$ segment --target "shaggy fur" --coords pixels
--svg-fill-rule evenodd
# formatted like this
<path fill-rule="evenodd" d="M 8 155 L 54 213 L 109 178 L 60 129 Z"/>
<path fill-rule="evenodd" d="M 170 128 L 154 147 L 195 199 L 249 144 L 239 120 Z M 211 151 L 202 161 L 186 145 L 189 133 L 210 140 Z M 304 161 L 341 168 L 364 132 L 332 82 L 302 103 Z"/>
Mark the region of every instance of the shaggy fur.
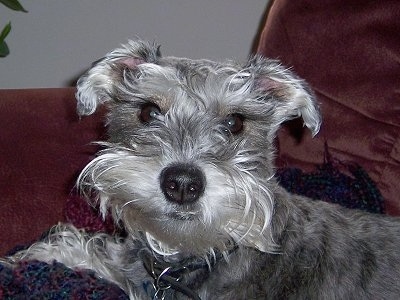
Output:
<path fill-rule="evenodd" d="M 108 121 L 109 140 L 103 144 L 104 149 L 82 172 L 78 180 L 79 187 L 88 200 L 99 206 L 103 215 L 111 213 L 115 221 L 123 226 L 127 233 L 125 238 L 99 234 L 91 236 L 69 225 L 59 225 L 42 241 L 8 259 L 9 264 L 24 259 L 36 259 L 48 262 L 56 260 L 72 268 L 92 268 L 97 274 L 117 284 L 134 299 L 164 298 L 169 299 L 330 299 L 397 299 L 400 294 L 400 219 L 379 216 L 351 210 L 290 194 L 277 185 L 274 175 L 274 139 L 281 122 L 301 116 L 313 134 L 317 134 L 321 122 L 318 107 L 312 93 L 304 81 L 275 61 L 256 56 L 243 65 L 232 62 L 218 63 L 211 61 L 169 57 L 162 57 L 157 46 L 140 41 L 132 41 L 99 60 L 78 82 L 78 112 L 82 115 L 92 114 L 101 103 L 109 107 Z"/>

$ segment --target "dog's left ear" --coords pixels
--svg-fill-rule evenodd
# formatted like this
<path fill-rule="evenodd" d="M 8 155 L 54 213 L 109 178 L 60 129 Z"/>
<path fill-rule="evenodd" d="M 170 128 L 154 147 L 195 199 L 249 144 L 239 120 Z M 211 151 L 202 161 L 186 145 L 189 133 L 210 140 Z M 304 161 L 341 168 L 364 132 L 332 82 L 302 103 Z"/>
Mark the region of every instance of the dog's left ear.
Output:
<path fill-rule="evenodd" d="M 159 50 L 159 46 L 141 41 L 130 41 L 120 48 L 116 49 L 109 53 L 103 58 L 94 63 L 92 67 L 84 75 L 80 77 L 77 83 L 77 88 L 76 97 L 78 101 L 77 110 L 79 115 L 89 115 L 95 112 L 98 105 L 118 97 L 114 95 L 115 89 L 115 85 L 119 83 L 122 79 L 126 70 L 135 70 L 140 64 L 147 63 L 156 63 L 161 55 Z"/>
<path fill-rule="evenodd" d="M 314 136 L 318 133 L 321 123 L 321 117 L 318 105 L 315 98 L 314 94 L 305 82 L 305 81 L 296 76 L 293 72 L 282 66 L 278 61 L 274 60 L 266 59 L 260 56 L 256 56 L 249 61 L 249 67 L 254 75 L 255 87 L 259 92 L 267 95 L 273 105 L 273 124 L 276 128 L 284 122 L 298 117 L 302 117 L 305 126 L 309 128 Z"/>

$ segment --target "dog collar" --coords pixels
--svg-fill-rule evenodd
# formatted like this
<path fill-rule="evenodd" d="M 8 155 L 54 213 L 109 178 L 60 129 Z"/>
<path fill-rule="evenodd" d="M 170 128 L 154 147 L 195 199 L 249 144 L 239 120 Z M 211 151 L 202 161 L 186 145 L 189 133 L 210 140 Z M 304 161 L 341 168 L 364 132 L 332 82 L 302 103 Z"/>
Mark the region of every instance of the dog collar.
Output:
<path fill-rule="evenodd" d="M 187 296 L 191 299 L 200 300 L 200 297 L 186 284 L 182 283 L 183 276 L 195 271 L 204 269 L 209 266 L 203 263 L 192 263 L 185 261 L 178 264 L 171 263 L 155 258 L 153 254 L 147 251 L 143 251 L 141 256 L 144 267 L 148 273 L 153 279 L 154 299 L 166 299 L 167 294 L 170 294 L 171 290 L 179 292 Z"/>
<path fill-rule="evenodd" d="M 177 262 L 168 262 L 160 257 L 157 257 L 149 251 L 142 251 L 140 256 L 142 260 L 144 267 L 153 280 L 153 286 L 154 292 L 153 299 L 167 299 L 172 298 L 174 291 L 179 292 L 194 300 L 201 300 L 200 298 L 191 286 L 196 286 L 201 277 L 204 281 L 208 276 L 210 269 L 216 265 L 223 258 L 224 254 L 220 252 L 215 253 L 210 261 L 198 257 L 190 258 Z M 183 283 L 183 276 L 195 273 L 198 273 L 193 277 L 196 278 L 189 283 Z M 229 255 L 235 251 L 238 248 L 235 244 L 225 255 Z"/>

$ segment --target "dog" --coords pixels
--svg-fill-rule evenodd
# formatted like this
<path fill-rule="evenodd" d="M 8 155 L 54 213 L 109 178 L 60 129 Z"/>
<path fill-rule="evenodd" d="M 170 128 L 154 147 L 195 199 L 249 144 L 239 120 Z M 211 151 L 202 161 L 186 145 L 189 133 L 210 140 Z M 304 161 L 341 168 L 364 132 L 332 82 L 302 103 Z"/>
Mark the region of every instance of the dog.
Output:
<path fill-rule="evenodd" d="M 71 268 L 91 269 L 99 276 L 116 284 L 134 299 L 398 299 L 400 295 L 400 222 L 398 218 L 370 214 L 291 194 L 278 185 L 274 176 L 275 138 L 278 129 L 283 122 L 300 117 L 313 135 L 318 133 L 321 123 L 319 107 L 311 90 L 305 82 L 277 61 L 255 55 L 244 64 L 228 61 L 223 63 L 162 56 L 157 45 L 142 41 L 129 41 L 94 64 L 77 82 L 77 111 L 82 116 L 93 114 L 101 104 L 107 107 L 108 141 L 101 143 L 103 149 L 84 169 L 78 179 L 79 189 L 91 204 L 98 206 L 103 216 L 110 215 L 126 232 L 125 236 L 113 236 L 101 233 L 91 235 L 68 224 L 59 224 L 41 241 L 6 259 L 11 265 L 23 260 L 58 261 Z"/>

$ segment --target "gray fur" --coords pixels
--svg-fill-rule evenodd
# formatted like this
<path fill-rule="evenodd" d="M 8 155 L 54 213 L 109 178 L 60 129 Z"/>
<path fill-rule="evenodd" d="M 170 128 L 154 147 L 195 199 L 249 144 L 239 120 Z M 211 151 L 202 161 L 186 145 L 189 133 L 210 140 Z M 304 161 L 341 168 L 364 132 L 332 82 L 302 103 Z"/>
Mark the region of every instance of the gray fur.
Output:
<path fill-rule="evenodd" d="M 129 236 L 125 239 L 100 234 L 91 236 L 68 225 L 58 225 L 47 239 L 7 259 L 11 263 L 23 259 L 57 260 L 71 267 L 94 269 L 98 275 L 116 283 L 134 299 L 150 299 L 156 290 L 143 290 L 143 283 L 152 283 L 153 279 L 143 266 L 143 250 L 158 259 L 174 264 L 187 259 L 205 262 L 205 267 L 182 275 L 182 281 L 203 299 L 397 299 L 400 294 L 400 256 L 397 248 L 400 244 L 400 219 L 363 213 L 289 194 L 279 186 L 274 178 L 274 139 L 281 122 L 301 116 L 313 135 L 317 133 L 321 122 L 318 106 L 307 84 L 276 61 L 254 56 L 244 65 L 231 62 L 220 63 L 161 56 L 158 47 L 141 41 L 132 41 L 98 61 L 78 82 L 78 112 L 82 115 L 92 114 L 101 103 L 109 107 L 108 121 L 109 141 L 103 144 L 105 148 L 83 171 L 78 181 L 83 194 L 99 205 L 103 215 L 110 211 L 114 219 L 126 228 Z M 166 187 L 160 184 L 163 170 L 175 165 L 192 167 L 200 172 L 204 187 L 193 202 L 177 203 L 166 198 Z M 243 130 L 236 132 L 227 130 L 226 119 L 234 113 L 243 117 Z M 143 110 L 151 102 L 159 108 L 148 122 L 143 120 Z M 168 291 L 165 297 L 186 299 L 181 292 Z"/>

